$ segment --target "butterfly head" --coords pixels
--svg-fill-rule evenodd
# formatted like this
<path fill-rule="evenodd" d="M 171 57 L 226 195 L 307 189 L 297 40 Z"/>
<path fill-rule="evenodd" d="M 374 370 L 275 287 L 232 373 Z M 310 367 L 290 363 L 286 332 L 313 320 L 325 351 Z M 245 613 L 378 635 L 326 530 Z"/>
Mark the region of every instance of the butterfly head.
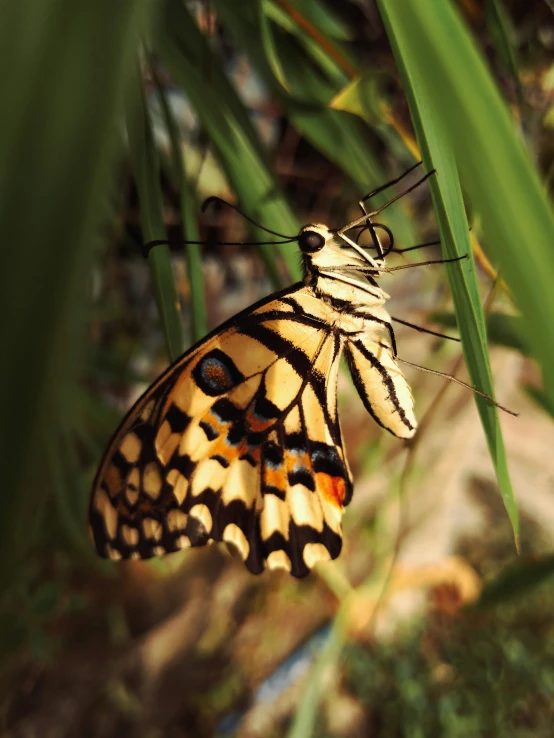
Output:
<path fill-rule="evenodd" d="M 354 272 L 360 270 L 367 274 L 369 268 L 377 275 L 382 262 L 368 256 L 364 249 L 345 237 L 341 233 L 331 229 L 322 224 L 311 224 L 303 227 L 298 235 L 298 244 L 303 254 L 306 272 L 311 276 L 322 270 L 328 271 L 337 270 Z"/>
<path fill-rule="evenodd" d="M 329 242 L 333 240 L 334 234 L 327 226 L 320 224 L 312 224 L 303 227 L 300 232 L 298 238 L 298 244 L 301 250 L 304 254 L 312 257 L 323 250 Z"/>

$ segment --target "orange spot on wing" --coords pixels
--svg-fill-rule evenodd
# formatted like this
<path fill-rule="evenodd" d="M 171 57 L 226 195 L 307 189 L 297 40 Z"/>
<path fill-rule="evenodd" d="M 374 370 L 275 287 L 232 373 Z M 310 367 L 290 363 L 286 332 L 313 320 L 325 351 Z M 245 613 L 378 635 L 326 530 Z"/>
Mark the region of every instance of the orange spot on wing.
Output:
<path fill-rule="evenodd" d="M 278 469 L 265 468 L 264 481 L 266 485 L 274 487 L 280 490 L 284 491 L 286 487 L 286 483 L 285 470 L 283 466 Z"/>
<path fill-rule="evenodd" d="M 207 363 L 204 367 L 203 371 L 210 381 L 211 380 L 217 386 L 225 387 L 229 381 L 229 377 L 226 370 L 222 367 L 216 364 L 211 363 Z"/>
<path fill-rule="evenodd" d="M 236 455 L 236 451 L 225 442 L 226 436 L 231 423 L 222 423 L 216 415 L 212 413 L 210 408 L 202 417 L 202 422 L 206 422 L 218 436 L 212 441 L 205 441 L 209 446 L 209 456 L 219 455 L 226 459 L 230 462 Z"/>
<path fill-rule="evenodd" d="M 316 487 L 325 499 L 338 507 L 342 508 L 346 494 L 346 486 L 343 478 L 329 475 L 320 472 L 316 474 Z"/>
<path fill-rule="evenodd" d="M 253 432 L 263 432 L 275 424 L 275 420 L 261 420 L 256 418 L 253 414 L 249 412 L 246 416 L 246 422 L 249 430 Z"/>
<path fill-rule="evenodd" d="M 230 424 L 220 422 L 216 415 L 211 412 L 211 410 L 203 416 L 201 421 L 208 423 L 216 434 L 221 435 L 226 432 Z"/>
<path fill-rule="evenodd" d="M 306 453 L 301 454 L 297 454 L 285 453 L 285 463 L 287 471 L 292 473 L 296 467 L 303 467 L 310 472 L 311 469 L 311 464 L 309 455 Z"/>
<path fill-rule="evenodd" d="M 218 455 L 226 459 L 230 463 L 233 459 L 237 457 L 237 449 L 227 444 L 224 436 L 220 436 L 216 441 L 214 446 L 210 450 L 209 455 L 212 457 Z"/>

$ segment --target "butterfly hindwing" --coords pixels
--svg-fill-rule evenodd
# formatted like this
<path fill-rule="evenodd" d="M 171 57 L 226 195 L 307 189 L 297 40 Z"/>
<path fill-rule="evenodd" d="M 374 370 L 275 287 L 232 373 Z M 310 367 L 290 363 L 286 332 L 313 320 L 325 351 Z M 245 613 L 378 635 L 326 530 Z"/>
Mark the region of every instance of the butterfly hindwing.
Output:
<path fill-rule="evenodd" d="M 295 286 L 241 313 L 183 356 L 148 391 L 130 411 L 114 437 L 100 467 L 94 487 L 90 511 L 92 533 L 99 553 L 110 558 L 144 558 L 215 540 L 233 544 L 251 571 L 257 573 L 266 566 L 287 568 L 294 576 L 304 576 L 317 561 L 337 557 L 341 547 L 341 513 L 351 496 L 352 482 L 343 449 L 336 405 L 337 372 L 342 345 L 323 318 L 312 315 L 315 301 L 302 286 Z"/>
<path fill-rule="evenodd" d="M 345 353 L 352 377 L 357 390 L 366 408 L 377 423 L 399 438 L 409 439 L 415 434 L 417 423 L 413 411 L 413 398 L 409 385 L 394 360 L 390 347 L 369 334 L 356 336 L 346 342 Z"/>

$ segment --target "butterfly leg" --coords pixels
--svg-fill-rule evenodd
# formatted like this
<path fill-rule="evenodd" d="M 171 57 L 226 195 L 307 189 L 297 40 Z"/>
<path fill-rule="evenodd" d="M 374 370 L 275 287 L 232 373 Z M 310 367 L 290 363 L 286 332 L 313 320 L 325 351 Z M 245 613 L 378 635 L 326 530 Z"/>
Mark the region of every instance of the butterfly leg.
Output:
<path fill-rule="evenodd" d="M 383 268 L 383 263 L 381 255 L 383 252 L 382 246 L 372 226 L 370 224 L 370 231 L 374 240 L 374 244 L 376 249 L 380 255 L 378 260 L 373 259 L 365 250 L 342 232 L 338 233 L 339 237 L 344 241 L 365 259 L 375 270 L 379 271 Z"/>

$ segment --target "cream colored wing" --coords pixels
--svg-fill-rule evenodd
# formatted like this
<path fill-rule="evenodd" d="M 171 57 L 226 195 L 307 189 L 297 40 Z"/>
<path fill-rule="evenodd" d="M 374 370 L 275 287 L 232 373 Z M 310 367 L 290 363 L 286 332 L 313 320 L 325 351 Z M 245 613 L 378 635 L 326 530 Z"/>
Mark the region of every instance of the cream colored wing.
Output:
<path fill-rule="evenodd" d="M 112 439 L 94 483 L 90 507 L 90 527 L 99 554 L 113 559 L 150 557 L 214 541 L 224 541 L 236 547 L 251 572 L 260 573 L 265 566 L 286 568 L 295 576 L 304 576 L 317 561 L 337 557 L 341 548 L 341 514 L 351 495 L 352 484 L 343 449 L 336 404 L 336 386 L 341 343 L 323 320 L 309 315 L 305 309 L 308 299 L 307 290 L 297 285 L 241 313 L 180 358 L 135 404 Z"/>
<path fill-rule="evenodd" d="M 377 423 L 399 438 L 409 439 L 415 434 L 417 423 L 413 410 L 413 398 L 409 385 L 395 362 L 390 347 L 363 336 L 346 341 L 345 353 L 355 386 L 367 409 Z"/>

